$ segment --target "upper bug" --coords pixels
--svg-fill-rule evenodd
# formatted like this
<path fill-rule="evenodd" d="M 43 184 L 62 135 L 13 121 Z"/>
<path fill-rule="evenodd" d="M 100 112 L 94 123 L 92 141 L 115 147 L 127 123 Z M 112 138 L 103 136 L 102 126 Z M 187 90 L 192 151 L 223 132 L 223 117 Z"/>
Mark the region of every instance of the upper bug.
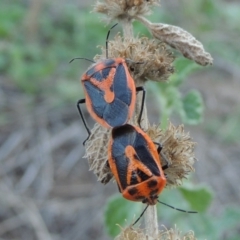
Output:
<path fill-rule="evenodd" d="M 117 25 L 116 23 L 108 32 L 106 40 L 106 59 L 99 62 L 95 63 L 85 72 L 81 78 L 81 82 L 85 93 L 85 98 L 78 101 L 77 105 L 81 116 L 82 116 L 82 112 L 80 106 L 81 103 L 86 103 L 87 109 L 94 120 L 105 127 L 110 128 L 123 125 L 131 118 L 134 110 L 136 99 L 136 89 L 134 81 L 129 72 L 125 59 L 119 57 L 117 58 L 108 58 L 108 39 L 111 29 Z"/>

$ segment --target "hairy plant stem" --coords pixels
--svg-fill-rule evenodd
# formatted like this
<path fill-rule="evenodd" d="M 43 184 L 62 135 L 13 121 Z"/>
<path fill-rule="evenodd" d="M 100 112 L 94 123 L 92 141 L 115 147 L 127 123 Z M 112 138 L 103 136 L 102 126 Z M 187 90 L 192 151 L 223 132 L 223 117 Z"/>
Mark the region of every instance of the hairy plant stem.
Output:
<path fill-rule="evenodd" d="M 155 204 L 154 206 L 149 206 L 145 213 L 143 217 L 144 218 L 146 233 L 148 236 L 154 239 L 157 238 L 158 232 L 157 210 L 156 205 Z M 131 20 L 125 19 L 122 22 L 123 32 L 123 36 L 129 38 L 134 38 L 133 29 L 132 23 Z M 147 111 L 145 103 L 144 102 L 144 107 L 142 117 L 141 126 L 143 129 L 147 129 L 149 124 L 148 122 Z M 138 93 L 135 109 L 135 116 L 139 116 L 140 111 L 142 102 L 142 95 Z M 136 86 L 140 86 L 142 81 L 139 79 L 134 79 L 136 84 Z"/>

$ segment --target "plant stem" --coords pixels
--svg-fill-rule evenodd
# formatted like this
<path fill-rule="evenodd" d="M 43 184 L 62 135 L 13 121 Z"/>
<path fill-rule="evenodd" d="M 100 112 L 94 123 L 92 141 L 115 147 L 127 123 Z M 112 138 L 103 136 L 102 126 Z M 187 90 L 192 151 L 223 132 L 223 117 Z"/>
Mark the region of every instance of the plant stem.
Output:
<path fill-rule="evenodd" d="M 153 238 L 157 238 L 158 230 L 157 211 L 156 205 L 152 206 L 149 206 L 146 211 L 143 217 L 144 218 L 146 233 L 149 237 Z M 134 36 L 133 32 L 133 28 L 131 20 L 125 19 L 122 22 L 123 30 L 123 34 L 124 38 L 133 38 Z M 145 103 L 144 102 L 144 107 L 142 117 L 141 126 L 143 129 L 147 129 L 149 124 L 147 115 L 147 111 Z M 141 94 L 138 94 L 135 109 L 135 116 L 138 116 L 141 108 L 142 96 Z M 134 79 L 135 83 L 139 83 L 142 81 L 139 79 Z"/>

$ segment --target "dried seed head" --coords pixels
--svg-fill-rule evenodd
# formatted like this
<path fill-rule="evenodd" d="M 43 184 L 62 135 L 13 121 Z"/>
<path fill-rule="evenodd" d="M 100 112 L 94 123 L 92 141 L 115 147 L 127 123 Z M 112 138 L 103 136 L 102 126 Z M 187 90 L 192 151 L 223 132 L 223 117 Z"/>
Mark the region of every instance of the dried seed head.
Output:
<path fill-rule="evenodd" d="M 126 227 L 128 228 L 121 228 L 121 233 L 114 239 L 117 240 L 144 240 L 148 239 L 146 238 L 146 234 L 144 233 L 143 229 L 138 228 L 140 229 L 135 228 L 137 229 L 130 227 Z"/>
<path fill-rule="evenodd" d="M 89 170 L 93 170 L 94 174 L 98 177 L 98 181 L 100 181 L 104 184 L 108 183 L 113 176 L 108 164 L 108 151 L 107 153 L 110 133 L 110 130 L 103 127 L 97 123 L 96 123 L 91 131 L 92 133 L 88 140 L 85 144 L 85 148 L 86 152 L 84 157 L 88 159 L 89 164 L 90 168 Z"/>
<path fill-rule="evenodd" d="M 167 180 L 167 187 L 175 187 L 181 185 L 183 179 L 187 177 L 190 172 L 194 172 L 193 165 L 195 161 L 194 150 L 195 143 L 193 142 L 188 133 L 185 133 L 182 125 L 176 127 L 170 123 L 167 129 L 164 133 L 158 126 L 154 125 L 148 128 L 147 133 L 151 138 L 154 142 L 158 142 L 163 146 L 161 153 L 163 153 L 170 163 L 170 165 L 164 172 L 166 176 Z M 162 166 L 166 165 L 166 162 L 162 162 Z"/>
<path fill-rule="evenodd" d="M 177 230 L 176 224 L 173 230 L 173 228 L 172 228 L 168 230 L 165 228 L 167 230 L 163 230 L 159 232 L 159 240 L 196 240 L 196 237 L 194 236 L 194 232 L 192 231 L 191 230 L 184 234 L 178 229 Z"/>
<path fill-rule="evenodd" d="M 197 63 L 203 66 L 210 65 L 213 63 L 213 59 L 209 53 L 205 51 L 203 46 L 201 42 L 200 42 L 188 32 L 179 27 L 171 25 L 159 23 L 152 23 L 146 19 L 142 17 L 138 17 L 138 20 L 142 22 L 149 30 L 156 39 L 158 39 L 163 42 L 176 49 L 185 57 L 196 62 Z"/>
<path fill-rule="evenodd" d="M 162 81 L 167 80 L 170 75 L 174 72 L 172 64 L 175 58 L 171 52 L 167 49 L 165 44 L 155 39 L 149 39 L 145 37 L 137 38 L 123 38 L 119 34 L 115 36 L 114 41 L 109 41 L 108 48 L 110 58 L 121 57 L 127 59 L 127 64 L 131 74 L 137 86 L 144 84 L 147 80 Z M 98 55 L 94 58 L 97 61 L 104 59 L 106 55 L 105 48 L 102 47 L 102 55 Z"/>
<path fill-rule="evenodd" d="M 101 2 L 99 1 L 96 3 L 93 10 L 96 12 L 98 12 L 106 15 L 106 19 L 109 23 L 110 22 L 115 19 L 120 22 L 122 19 L 132 19 L 136 17 L 136 16 L 140 16 L 149 15 L 151 12 L 151 7 L 155 5 L 159 5 L 159 0 L 127 0 L 129 1 L 123 0 L 102 0 Z"/>
<path fill-rule="evenodd" d="M 192 231 L 191 230 L 184 234 L 178 229 L 177 229 L 175 225 L 175 228 L 167 229 L 159 231 L 158 236 L 158 237 L 153 239 L 158 240 L 196 240 L 195 235 L 194 237 L 194 232 Z M 121 228 L 121 233 L 114 239 L 117 240 L 150 240 L 153 238 L 151 238 L 145 234 L 143 229 L 137 228 L 128 227 L 126 228 Z"/>
<path fill-rule="evenodd" d="M 194 171 L 193 165 L 195 160 L 194 152 L 194 148 L 195 144 L 191 139 L 188 133 L 185 133 L 184 130 L 183 125 L 176 127 L 169 123 L 168 129 L 164 132 L 157 125 L 150 126 L 146 132 L 154 142 L 159 142 L 163 147 L 162 151 L 161 151 L 168 160 L 170 162 L 170 166 L 164 172 L 167 178 L 167 187 L 172 187 L 181 185 L 183 179 L 187 177 L 189 173 Z M 92 134 L 88 140 L 85 145 L 86 152 L 85 157 L 88 158 L 90 169 L 95 173 L 98 178 L 98 180 L 105 184 L 109 182 L 113 176 L 108 164 L 108 146 L 110 135 L 110 131 L 104 128 L 98 124 L 96 124 L 92 130 Z M 162 158 L 162 166 L 166 165 Z"/>

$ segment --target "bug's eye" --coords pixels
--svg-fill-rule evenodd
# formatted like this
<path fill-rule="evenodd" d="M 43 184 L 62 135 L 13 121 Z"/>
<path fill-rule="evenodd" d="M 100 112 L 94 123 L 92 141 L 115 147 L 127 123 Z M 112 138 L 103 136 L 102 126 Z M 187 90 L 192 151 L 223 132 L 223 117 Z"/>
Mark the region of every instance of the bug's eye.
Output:
<path fill-rule="evenodd" d="M 134 67 L 131 66 L 130 69 L 130 71 L 134 72 L 133 71 L 135 70 Z"/>

